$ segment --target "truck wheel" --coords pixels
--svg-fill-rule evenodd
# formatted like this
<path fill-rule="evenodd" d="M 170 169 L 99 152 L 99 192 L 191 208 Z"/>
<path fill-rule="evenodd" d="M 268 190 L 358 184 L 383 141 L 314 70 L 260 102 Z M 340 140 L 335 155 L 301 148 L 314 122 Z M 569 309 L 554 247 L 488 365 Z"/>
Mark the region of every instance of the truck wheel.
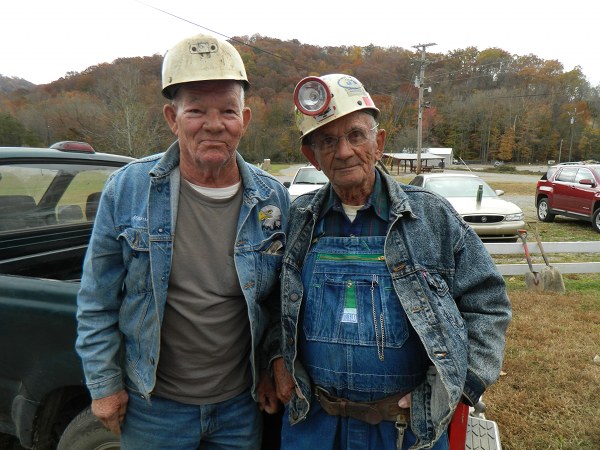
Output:
<path fill-rule="evenodd" d="M 120 450 L 120 439 L 104 427 L 101 423 L 92 413 L 90 408 L 88 407 L 73 419 L 67 427 L 62 435 L 56 450 L 71 450 L 75 449 L 82 450 Z"/>
<path fill-rule="evenodd" d="M 595 231 L 600 233 L 600 207 L 597 207 L 592 216 L 592 225 L 595 230 Z"/>
<path fill-rule="evenodd" d="M 550 207 L 549 207 L 547 198 L 543 198 L 538 202 L 537 209 L 537 215 L 539 220 L 545 222 L 554 222 L 555 214 L 550 213 Z"/>

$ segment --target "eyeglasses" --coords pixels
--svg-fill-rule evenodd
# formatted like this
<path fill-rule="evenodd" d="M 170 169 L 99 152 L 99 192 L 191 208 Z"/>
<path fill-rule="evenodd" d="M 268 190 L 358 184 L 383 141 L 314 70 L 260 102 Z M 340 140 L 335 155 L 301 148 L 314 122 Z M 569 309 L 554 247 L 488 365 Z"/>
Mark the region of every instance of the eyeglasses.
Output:
<path fill-rule="evenodd" d="M 314 139 L 311 145 L 313 149 L 322 153 L 326 153 L 333 152 L 337 149 L 340 139 L 345 138 L 349 145 L 353 147 L 357 147 L 362 145 L 369 140 L 368 134 L 376 129 L 379 124 L 376 124 L 375 126 L 369 129 L 355 128 L 346 133 L 345 133 L 340 136 L 326 136 L 321 139 Z"/>

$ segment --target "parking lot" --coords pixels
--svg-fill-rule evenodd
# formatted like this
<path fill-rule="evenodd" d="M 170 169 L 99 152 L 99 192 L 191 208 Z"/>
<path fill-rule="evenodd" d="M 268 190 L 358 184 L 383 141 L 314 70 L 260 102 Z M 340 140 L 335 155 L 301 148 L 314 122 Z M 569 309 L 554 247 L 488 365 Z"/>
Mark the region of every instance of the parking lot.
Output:
<path fill-rule="evenodd" d="M 494 183 L 503 182 L 512 182 L 531 183 L 535 188 L 535 185 L 542 175 L 547 169 L 547 166 L 538 165 L 532 166 L 527 165 L 523 166 L 517 166 L 517 171 L 521 171 L 525 173 L 509 173 L 487 172 L 484 170 L 490 166 L 474 165 L 470 169 L 486 181 L 495 188 Z M 532 221 L 537 220 L 536 209 L 533 195 L 510 195 L 506 194 L 501 197 L 505 200 L 510 201 L 518 205 L 523 211 L 527 221 Z M 294 164 L 281 171 L 276 177 L 282 182 L 287 181 L 291 181 L 298 168 L 305 164 Z M 453 173 L 468 173 L 468 170 L 457 170 L 451 169 Z M 528 172 L 539 172 L 533 174 Z"/>

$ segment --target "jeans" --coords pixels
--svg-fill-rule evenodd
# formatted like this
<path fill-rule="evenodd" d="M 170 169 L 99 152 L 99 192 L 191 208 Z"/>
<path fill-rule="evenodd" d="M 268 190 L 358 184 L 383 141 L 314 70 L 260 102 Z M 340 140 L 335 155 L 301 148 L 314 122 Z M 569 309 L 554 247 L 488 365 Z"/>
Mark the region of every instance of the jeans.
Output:
<path fill-rule="evenodd" d="M 393 422 L 385 421 L 375 426 L 355 419 L 329 415 L 323 410 L 318 402 L 313 398 L 311 404 L 311 408 L 305 421 L 290 426 L 289 420 L 283 419 L 281 450 L 396 450 L 396 441 L 397 431 Z M 415 443 L 416 439 L 409 426 L 405 431 L 403 441 L 402 450 L 406 450 Z M 449 443 L 446 431 L 432 448 L 432 450 L 449 450 Z M 288 407 L 286 406 L 284 417 L 288 415 Z"/>
<path fill-rule="evenodd" d="M 121 450 L 212 450 L 223 449 L 258 450 L 261 444 L 262 418 L 257 405 L 248 390 L 233 398 L 216 404 L 200 405 L 191 405 L 153 396 L 150 403 L 134 392 L 129 392 L 129 401 L 126 415 L 122 427 Z"/>

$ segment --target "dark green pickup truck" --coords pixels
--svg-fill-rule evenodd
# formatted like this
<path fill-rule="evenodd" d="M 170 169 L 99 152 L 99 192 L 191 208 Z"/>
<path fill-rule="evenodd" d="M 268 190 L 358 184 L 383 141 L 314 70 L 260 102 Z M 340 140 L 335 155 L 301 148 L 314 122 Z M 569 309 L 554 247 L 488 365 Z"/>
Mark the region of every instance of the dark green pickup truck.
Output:
<path fill-rule="evenodd" d="M 109 174 L 133 159 L 122 156 L 97 153 L 85 143 L 61 142 L 48 149 L 18 148 L 0 148 L 0 433 L 15 435 L 24 448 L 55 449 L 62 436 L 69 434 L 69 443 L 58 447 L 86 450 L 93 448 L 113 448 L 107 442 L 91 445 L 72 440 L 85 437 L 94 426 L 91 416 L 86 414 L 90 401 L 84 382 L 81 364 L 74 348 L 76 333 L 76 299 L 83 260 L 90 235 L 101 191 Z M 64 433 L 65 428 L 83 411 L 75 421 L 75 433 Z"/>

